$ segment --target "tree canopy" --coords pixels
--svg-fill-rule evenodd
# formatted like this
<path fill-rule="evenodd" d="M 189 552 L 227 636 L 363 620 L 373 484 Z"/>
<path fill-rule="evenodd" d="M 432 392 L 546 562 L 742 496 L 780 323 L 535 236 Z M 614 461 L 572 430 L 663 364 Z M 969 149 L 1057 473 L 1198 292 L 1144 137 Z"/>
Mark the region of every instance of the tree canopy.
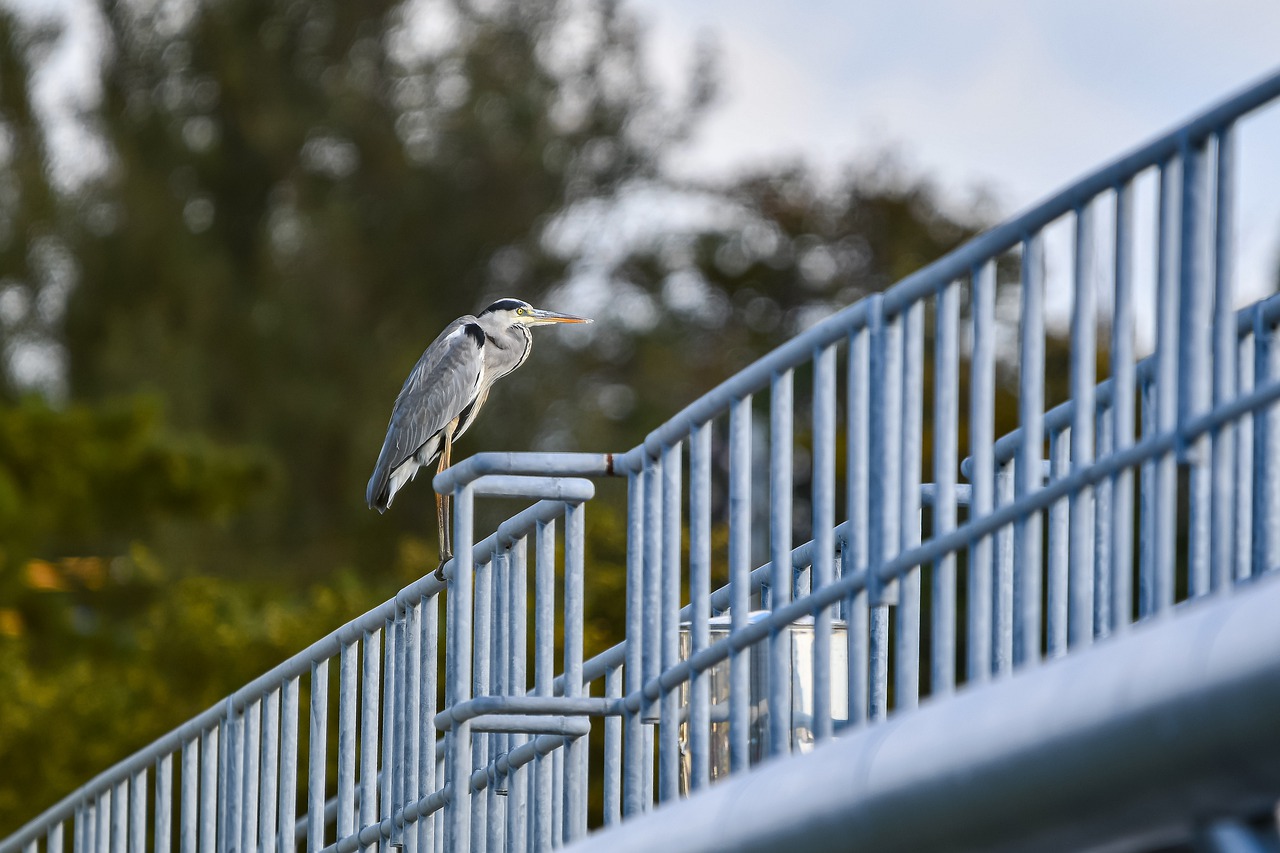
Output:
<path fill-rule="evenodd" d="M 800 164 L 705 184 L 671 179 L 664 164 L 699 120 L 715 89 L 706 55 L 693 56 L 683 91 L 661 90 L 646 63 L 646 34 L 623 3 L 532 0 L 365 2 L 258 0 L 104 3 L 94 101 L 74 117 L 81 163 L 57 169 L 48 117 L 35 106 L 36 75 L 58 32 L 0 10 L 0 537 L 0 766 L 41 767 L 35 779 L 0 778 L 0 835 L 77 784 L 429 569 L 434 527 L 430 487 L 411 487 L 385 517 L 366 510 L 363 495 L 397 388 L 424 347 L 449 320 L 507 294 L 581 314 L 579 298 L 601 309 L 597 325 L 576 336 L 541 335 L 532 362 L 496 391 L 458 453 L 554 447 L 624 451 L 676 409 L 812 321 L 900 278 L 976 232 L 981 216 L 944 214 L 928 181 L 865 167 L 822 181 Z M 624 527 L 605 504 L 591 509 L 592 637 L 605 644 L 620 620 Z M 655 227 L 593 259 L 565 233 L 591 231 L 636 198 L 659 226 L 684 205 L 703 205 L 716 213 L 694 227 Z"/>

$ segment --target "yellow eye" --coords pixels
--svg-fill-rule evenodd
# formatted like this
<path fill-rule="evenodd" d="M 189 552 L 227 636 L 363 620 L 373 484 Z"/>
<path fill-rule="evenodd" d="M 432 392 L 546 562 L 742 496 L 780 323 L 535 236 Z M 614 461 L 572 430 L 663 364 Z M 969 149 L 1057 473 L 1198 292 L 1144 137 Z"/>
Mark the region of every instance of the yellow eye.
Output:
<path fill-rule="evenodd" d="M 526 314 L 526 309 L 522 308 L 518 308 L 515 313 L 522 316 Z"/>

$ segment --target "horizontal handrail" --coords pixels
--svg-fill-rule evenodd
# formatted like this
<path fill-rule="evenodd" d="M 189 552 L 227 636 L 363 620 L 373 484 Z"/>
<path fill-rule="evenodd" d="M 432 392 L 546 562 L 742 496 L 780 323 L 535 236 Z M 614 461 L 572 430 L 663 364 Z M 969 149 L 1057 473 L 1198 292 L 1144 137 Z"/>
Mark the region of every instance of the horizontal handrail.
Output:
<path fill-rule="evenodd" d="M 1176 842 L 1195 830 L 1187 803 L 1208 814 L 1249 816 L 1252 809 L 1271 811 L 1280 789 L 1280 659 L 1274 651 L 1280 647 L 1280 578 L 1256 580 L 1250 594 L 1193 601 L 1171 618 L 1145 624 L 1107 646 L 1089 649 L 978 690 L 967 691 L 837 739 L 820 749 L 720 782 L 691 800 L 676 803 L 591 836 L 569 849 L 581 853 L 757 851 L 775 850 L 781 839 L 796 849 L 1009 850 L 1075 850 L 1102 846 L 1121 826 L 1134 837 Z M 1187 731 L 1203 738 L 1191 758 L 1179 749 Z"/>

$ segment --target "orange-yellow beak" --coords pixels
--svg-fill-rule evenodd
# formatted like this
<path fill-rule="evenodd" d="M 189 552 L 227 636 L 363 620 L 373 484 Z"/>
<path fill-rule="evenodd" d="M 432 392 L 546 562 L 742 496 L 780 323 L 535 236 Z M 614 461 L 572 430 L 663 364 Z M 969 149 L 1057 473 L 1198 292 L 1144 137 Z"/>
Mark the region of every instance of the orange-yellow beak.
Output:
<path fill-rule="evenodd" d="M 558 323 L 592 323 L 591 319 L 574 315 L 558 313 L 539 309 L 531 309 L 528 316 L 530 317 L 529 325 L 538 325 Z"/>

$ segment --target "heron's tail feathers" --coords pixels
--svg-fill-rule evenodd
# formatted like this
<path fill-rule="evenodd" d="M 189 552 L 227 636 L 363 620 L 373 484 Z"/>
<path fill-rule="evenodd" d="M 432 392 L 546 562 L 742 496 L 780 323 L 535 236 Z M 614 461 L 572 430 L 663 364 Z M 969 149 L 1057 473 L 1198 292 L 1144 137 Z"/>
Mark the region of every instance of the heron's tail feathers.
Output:
<path fill-rule="evenodd" d="M 380 458 L 367 487 L 366 498 L 369 507 L 383 513 L 389 508 L 397 492 L 415 477 L 420 464 L 412 456 L 391 471 L 385 460 Z"/>
<path fill-rule="evenodd" d="M 391 487 L 391 478 L 390 461 L 384 447 L 383 453 L 381 453 L 367 486 L 366 493 L 366 501 L 369 508 L 378 510 L 380 514 L 384 513 L 390 505 L 393 497 L 393 491 Z"/>

